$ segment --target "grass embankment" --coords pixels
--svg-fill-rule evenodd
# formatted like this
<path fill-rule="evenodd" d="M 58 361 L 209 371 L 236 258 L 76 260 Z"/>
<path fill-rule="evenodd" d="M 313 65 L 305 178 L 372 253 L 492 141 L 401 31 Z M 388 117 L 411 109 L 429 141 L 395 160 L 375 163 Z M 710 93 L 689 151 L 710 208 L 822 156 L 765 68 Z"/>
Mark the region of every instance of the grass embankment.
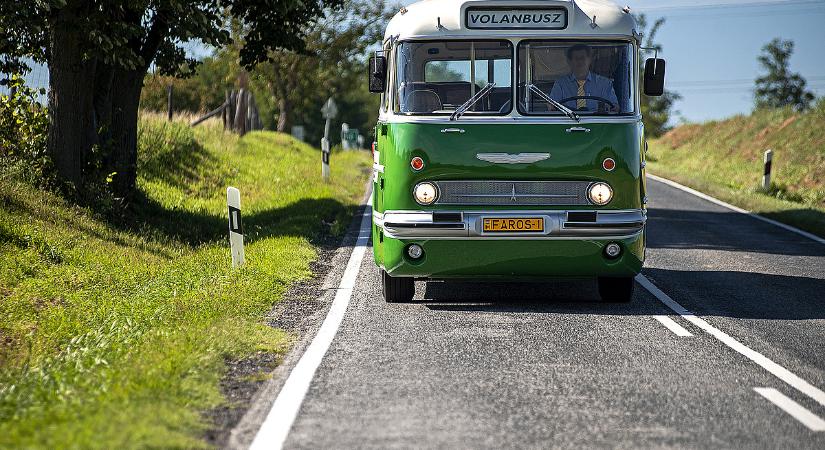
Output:
<path fill-rule="evenodd" d="M 679 126 L 658 139 L 649 141 L 648 168 L 651 173 L 671 179 L 743 208 L 816 234 L 825 237 L 825 100 L 821 100 L 813 109 L 800 114 L 789 109 L 755 111 L 749 116 L 739 115 L 726 120 Z M 763 171 L 763 152 L 768 149 L 773 149 L 772 188 L 764 193 L 759 188 Z"/>
<path fill-rule="evenodd" d="M 193 130 L 183 123 L 167 123 L 156 117 L 144 116 L 140 125 L 140 189 L 143 198 L 120 225 L 19 181 L 15 175 L 0 169 L 0 448 L 39 447 L 119 448 L 124 447 L 204 447 L 199 437 L 207 425 L 201 413 L 224 402 L 219 389 L 225 358 L 239 358 L 257 351 L 284 352 L 291 336 L 265 325 L 263 317 L 291 283 L 311 276 L 309 264 L 316 256 L 315 239 L 324 233 L 344 231 L 362 195 L 371 160 L 367 152 L 342 152 L 333 156 L 331 184 L 320 183 L 320 153 L 282 133 L 254 132 L 243 138 L 224 133 L 216 123 L 207 123 Z M 227 184 L 240 188 L 247 239 L 247 266 L 232 271 L 228 248 L 225 196 Z"/>

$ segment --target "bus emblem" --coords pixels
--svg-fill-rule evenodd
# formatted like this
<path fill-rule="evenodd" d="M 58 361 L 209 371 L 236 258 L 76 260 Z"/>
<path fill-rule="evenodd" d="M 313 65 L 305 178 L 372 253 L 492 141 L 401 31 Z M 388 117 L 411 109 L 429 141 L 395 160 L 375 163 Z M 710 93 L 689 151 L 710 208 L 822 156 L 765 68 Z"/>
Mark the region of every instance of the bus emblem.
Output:
<path fill-rule="evenodd" d="M 548 153 L 520 153 L 516 154 L 502 153 L 479 153 L 475 156 L 480 160 L 497 164 L 528 164 L 548 159 L 551 155 Z"/>

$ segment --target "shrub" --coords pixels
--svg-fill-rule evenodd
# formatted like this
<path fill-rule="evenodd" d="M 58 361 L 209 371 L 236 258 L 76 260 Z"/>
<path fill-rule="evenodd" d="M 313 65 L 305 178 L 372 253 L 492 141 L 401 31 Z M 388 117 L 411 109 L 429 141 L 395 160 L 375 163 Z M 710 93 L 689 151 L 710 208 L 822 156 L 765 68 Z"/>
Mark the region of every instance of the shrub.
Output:
<path fill-rule="evenodd" d="M 2 166 L 15 166 L 20 168 L 20 173 L 36 184 L 41 184 L 50 170 L 49 160 L 46 153 L 46 141 L 48 129 L 48 116 L 47 111 L 37 100 L 37 96 L 45 94 L 45 90 L 36 90 L 26 86 L 23 78 L 19 75 L 13 75 L 5 82 L 9 90 L 9 95 L 0 95 L 0 161 Z"/>

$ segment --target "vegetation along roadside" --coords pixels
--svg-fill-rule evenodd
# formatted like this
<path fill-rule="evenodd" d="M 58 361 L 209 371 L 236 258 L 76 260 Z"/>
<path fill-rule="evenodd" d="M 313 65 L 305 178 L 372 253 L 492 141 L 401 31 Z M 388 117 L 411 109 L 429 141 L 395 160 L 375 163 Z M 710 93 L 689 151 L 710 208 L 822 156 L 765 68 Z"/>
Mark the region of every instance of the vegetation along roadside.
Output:
<path fill-rule="evenodd" d="M 208 445 L 201 437 L 209 424 L 202 412 L 225 403 L 218 388 L 228 358 L 242 358 L 256 352 L 284 353 L 292 338 L 287 332 L 266 326 L 262 319 L 292 283 L 311 276 L 310 264 L 324 235 L 343 233 L 362 197 L 370 165 L 369 153 L 360 151 L 334 153 L 330 184 L 321 183 L 319 151 L 278 132 L 253 132 L 242 138 L 223 132 L 218 122 L 208 122 L 192 130 L 182 121 L 170 122 L 144 113 L 139 128 L 138 199 L 129 211 L 115 221 L 87 207 L 80 207 L 28 184 L 13 166 L 0 169 L 0 448 L 40 447 L 200 447 Z M 226 239 L 225 186 L 236 186 L 241 190 L 247 245 L 247 266 L 232 271 Z"/>
<path fill-rule="evenodd" d="M 674 128 L 660 138 L 650 140 L 647 158 L 649 172 L 681 183 L 730 203 L 821 236 L 825 237 L 825 142 L 820 129 L 825 120 L 825 101 L 821 100 L 810 109 L 800 112 L 790 107 L 775 109 L 757 109 L 750 115 L 739 115 L 728 119 L 700 124 L 687 124 Z M 773 149 L 772 180 L 770 189 L 762 191 L 760 185 L 763 169 L 763 155 L 766 149 Z"/>

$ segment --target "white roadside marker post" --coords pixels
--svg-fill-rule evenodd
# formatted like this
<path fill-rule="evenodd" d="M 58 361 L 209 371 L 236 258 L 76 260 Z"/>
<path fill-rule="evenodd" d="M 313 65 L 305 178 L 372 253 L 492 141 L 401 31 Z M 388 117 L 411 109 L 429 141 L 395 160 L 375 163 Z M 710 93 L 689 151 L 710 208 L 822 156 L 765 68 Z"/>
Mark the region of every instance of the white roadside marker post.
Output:
<path fill-rule="evenodd" d="M 345 151 L 350 149 L 349 142 L 347 138 L 348 136 L 347 134 L 349 130 L 349 126 L 348 124 L 344 122 L 341 126 L 341 143 L 342 147 Z"/>
<path fill-rule="evenodd" d="M 233 187 L 227 187 L 227 199 L 229 222 L 229 236 L 232 261 L 232 267 L 238 267 L 243 265 L 245 261 L 243 232 L 241 218 L 240 194 L 238 189 Z"/>
<path fill-rule="evenodd" d="M 332 98 L 330 97 L 321 109 L 322 115 L 325 120 L 324 136 L 321 141 L 322 159 L 322 177 L 324 181 L 328 181 L 330 174 L 330 168 L 329 164 L 330 156 L 330 148 L 329 135 L 332 118 L 336 117 L 337 113 L 337 106 Z"/>
<path fill-rule="evenodd" d="M 764 168 L 762 180 L 762 190 L 769 191 L 770 187 L 771 172 L 772 164 L 772 155 L 773 153 L 771 149 L 768 149 L 764 154 Z"/>
<path fill-rule="evenodd" d="M 324 181 L 328 181 L 330 174 L 330 147 L 329 140 L 325 137 L 321 139 L 322 161 L 322 177 Z"/>

